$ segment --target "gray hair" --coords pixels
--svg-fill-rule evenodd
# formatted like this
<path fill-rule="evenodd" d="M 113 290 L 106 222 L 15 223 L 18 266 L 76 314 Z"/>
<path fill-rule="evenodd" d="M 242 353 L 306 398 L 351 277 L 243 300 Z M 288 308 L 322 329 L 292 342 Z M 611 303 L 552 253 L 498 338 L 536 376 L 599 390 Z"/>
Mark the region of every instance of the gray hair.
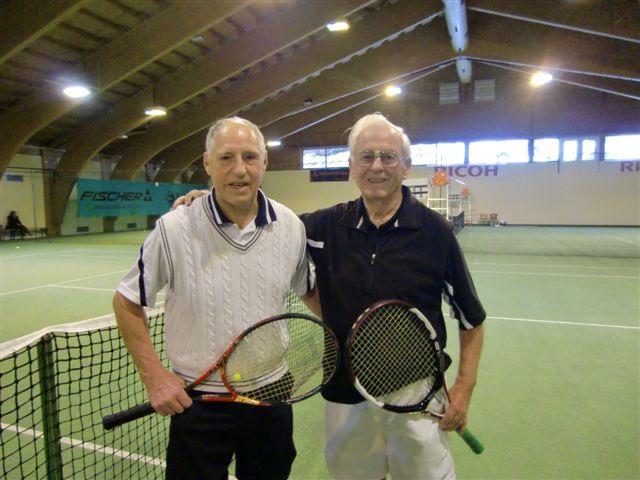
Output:
<path fill-rule="evenodd" d="M 250 127 L 254 132 L 258 140 L 259 146 L 262 153 L 266 152 L 264 137 L 258 126 L 250 121 L 237 116 L 228 117 L 217 120 L 210 128 L 207 134 L 205 145 L 206 147 L 206 151 L 209 152 L 214 148 L 214 142 L 216 134 L 224 127 L 232 123 L 239 123 Z"/>
<path fill-rule="evenodd" d="M 356 143 L 359 136 L 365 129 L 375 124 L 381 124 L 389 126 L 391 130 L 397 133 L 401 136 L 402 144 L 402 157 L 408 167 L 411 167 L 411 143 L 409 138 L 402 128 L 390 122 L 385 116 L 377 112 L 375 113 L 366 115 L 358 120 L 351 129 L 348 139 L 348 145 L 350 153 L 353 159 L 356 153 L 355 150 Z"/>

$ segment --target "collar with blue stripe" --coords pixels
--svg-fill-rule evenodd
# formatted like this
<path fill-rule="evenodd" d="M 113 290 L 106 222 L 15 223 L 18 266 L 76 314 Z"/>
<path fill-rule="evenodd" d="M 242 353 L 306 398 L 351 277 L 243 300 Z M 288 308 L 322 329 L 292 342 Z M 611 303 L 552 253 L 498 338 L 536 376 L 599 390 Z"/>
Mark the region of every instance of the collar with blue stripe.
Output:
<path fill-rule="evenodd" d="M 258 189 L 257 199 L 258 203 L 258 212 L 254 222 L 257 228 L 262 227 L 275 221 L 277 221 L 276 213 L 271 202 L 261 189 Z M 208 195 L 207 200 L 213 219 L 218 226 L 221 226 L 226 223 L 233 223 L 224 213 L 222 209 L 219 205 L 215 197 L 215 190 L 213 187 L 209 195 Z"/>

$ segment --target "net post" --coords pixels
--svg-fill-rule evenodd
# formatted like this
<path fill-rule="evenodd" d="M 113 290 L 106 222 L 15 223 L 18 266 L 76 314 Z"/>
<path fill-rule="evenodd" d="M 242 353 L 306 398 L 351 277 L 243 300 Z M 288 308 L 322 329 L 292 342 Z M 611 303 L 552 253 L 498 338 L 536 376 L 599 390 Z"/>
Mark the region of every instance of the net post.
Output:
<path fill-rule="evenodd" d="M 48 480 L 63 480 L 61 445 L 60 442 L 60 427 L 57 398 L 55 376 L 55 369 L 53 357 L 53 334 L 46 334 L 37 345 L 38 355 L 38 363 L 39 381 L 41 392 L 43 426 L 47 472 L 47 476 Z"/>

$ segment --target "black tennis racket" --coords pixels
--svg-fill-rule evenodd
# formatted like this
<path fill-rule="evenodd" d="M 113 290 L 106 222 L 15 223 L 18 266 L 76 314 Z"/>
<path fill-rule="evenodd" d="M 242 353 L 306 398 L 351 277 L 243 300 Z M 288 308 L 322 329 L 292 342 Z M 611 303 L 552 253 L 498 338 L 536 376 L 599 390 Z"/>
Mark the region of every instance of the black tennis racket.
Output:
<path fill-rule="evenodd" d="M 443 390 L 448 401 L 444 370 L 444 354 L 438 342 L 435 330 L 428 319 L 417 309 L 404 302 L 393 300 L 384 300 L 373 305 L 364 312 L 353 326 L 347 341 L 347 360 L 351 378 L 356 388 L 366 399 L 387 410 L 400 413 L 422 412 L 439 419 L 444 418 L 441 413 L 429 411 L 427 407 L 438 391 Z M 479 454 L 484 450 L 483 444 L 468 430 L 457 431 L 474 453 Z"/>
<path fill-rule="evenodd" d="M 319 320 L 305 314 L 287 313 L 265 319 L 244 331 L 229 345 L 224 353 L 199 377 L 185 388 L 192 398 L 203 401 L 236 402 L 264 406 L 291 404 L 307 398 L 318 392 L 335 374 L 339 358 L 339 350 L 335 334 Z M 154 409 L 148 402 L 102 418 L 104 428 L 109 429 L 153 413 Z M 218 370 L 228 394 L 211 394 L 195 393 L 194 389 Z"/>

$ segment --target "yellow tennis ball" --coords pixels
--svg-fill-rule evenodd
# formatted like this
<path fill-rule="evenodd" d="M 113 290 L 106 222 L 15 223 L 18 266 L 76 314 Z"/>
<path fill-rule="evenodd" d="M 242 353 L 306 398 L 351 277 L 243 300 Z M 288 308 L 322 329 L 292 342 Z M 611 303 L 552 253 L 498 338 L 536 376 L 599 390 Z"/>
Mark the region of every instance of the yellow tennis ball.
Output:
<path fill-rule="evenodd" d="M 242 379 L 242 375 L 240 373 L 236 373 L 232 375 L 232 380 L 235 381 L 240 381 Z"/>

